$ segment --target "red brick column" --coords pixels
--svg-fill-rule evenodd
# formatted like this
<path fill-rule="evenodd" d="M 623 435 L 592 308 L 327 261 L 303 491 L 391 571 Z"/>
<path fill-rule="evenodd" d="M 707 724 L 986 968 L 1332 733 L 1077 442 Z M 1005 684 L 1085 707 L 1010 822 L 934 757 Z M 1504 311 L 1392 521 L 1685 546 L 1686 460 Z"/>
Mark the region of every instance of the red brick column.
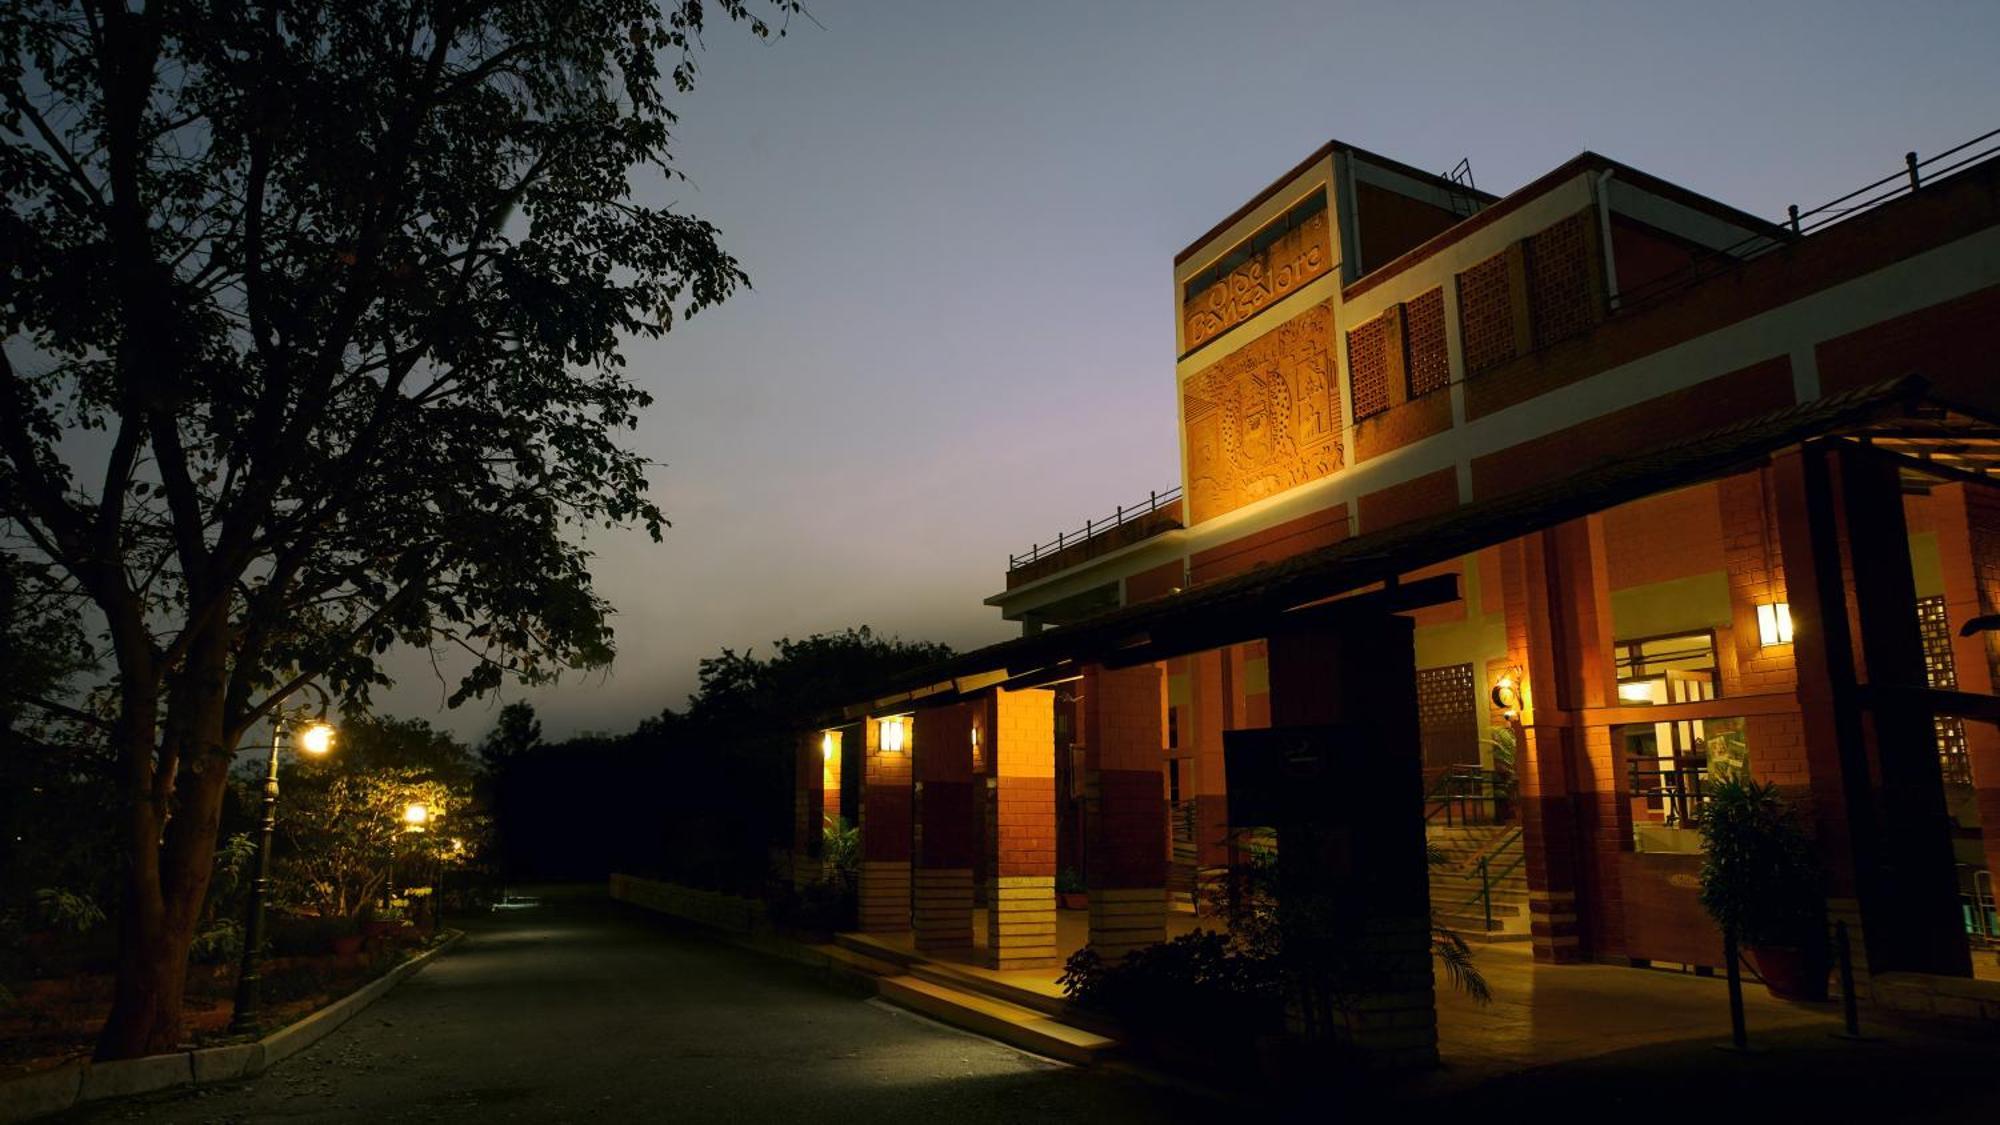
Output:
<path fill-rule="evenodd" d="M 1949 619 L 1954 637 L 1954 659 L 1960 690 L 1990 695 L 2000 683 L 2000 633 L 1990 631 L 1959 638 L 1958 629 L 1969 617 L 2000 613 L 2000 489 L 1973 485 L 1952 485 L 1933 490 L 1933 498 L 1941 503 L 1939 534 Z M 1988 869 L 2000 881 L 2000 725 L 1969 720 L 1964 723 L 1976 802 Z"/>
<path fill-rule="evenodd" d="M 988 791 L 989 831 L 986 840 L 987 964 L 998 969 L 1045 967 L 1061 963 L 1056 941 L 1056 907 L 1054 891 L 1056 832 L 1054 739 L 1054 692 L 1048 688 L 1006 692 L 997 691 L 982 700 L 973 717 L 993 765 Z"/>
<path fill-rule="evenodd" d="M 1093 665 L 1086 668 L 1081 689 L 1086 762 L 1087 881 L 1090 897 L 1090 944 L 1107 960 L 1164 940 L 1168 838 L 1162 769 L 1164 734 L 1161 728 L 1161 671 L 1155 664 L 1113 671 Z"/>
<path fill-rule="evenodd" d="M 973 944 L 973 857 L 978 835 L 971 748 L 974 704 L 962 704 L 918 711 L 914 718 L 913 766 L 918 827 L 913 888 L 914 938 L 919 950 L 969 958 Z"/>
<path fill-rule="evenodd" d="M 826 732 L 826 739 L 822 748 L 822 803 L 823 824 L 833 824 L 841 818 L 841 789 L 845 732 L 835 730 Z"/>
<path fill-rule="evenodd" d="M 819 877 L 823 870 L 820 827 L 826 806 L 821 782 L 822 760 L 820 749 L 822 736 L 821 731 L 800 732 L 795 747 L 795 774 L 794 797 L 795 818 L 792 848 L 792 879 L 795 886 L 802 886 Z"/>
<path fill-rule="evenodd" d="M 1604 572 L 1604 535 L 1587 520 L 1573 520 L 1553 530 L 1525 534 L 1502 549 L 1502 571 L 1507 589 L 1510 650 L 1517 635 L 1527 676 L 1516 772 L 1520 778 L 1520 821 L 1528 881 L 1528 918 L 1537 960 L 1570 963 L 1588 956 L 1582 896 L 1596 890 L 1590 906 L 1601 930 L 1622 926 L 1622 903 L 1616 900 L 1616 884 L 1598 864 L 1613 834 L 1630 833 L 1630 809 L 1618 798 L 1616 765 L 1608 765 L 1609 737 L 1573 725 L 1578 709 L 1603 706 L 1616 678 L 1610 666 L 1610 612 Z"/>
<path fill-rule="evenodd" d="M 1820 454 L 1794 450 L 1775 457 L 1768 471 L 1794 632 L 1793 649 L 1814 834 L 1829 874 L 1829 913 L 1834 919 L 1847 922 L 1857 967 L 1865 973 L 1870 967 L 1869 941 L 1876 921 L 1872 896 L 1863 894 L 1865 867 L 1856 857 L 1872 850 L 1873 816 L 1868 814 L 1867 765 L 1857 704 L 1853 633 L 1845 591 L 1844 543 L 1828 466 Z"/>
<path fill-rule="evenodd" d="M 1762 469 L 1726 478 L 1717 484 L 1731 612 L 1721 695 L 1789 693 L 1798 689 L 1793 643 L 1762 644 L 1757 615 L 1757 606 L 1789 602 L 1769 470 Z M 1794 800 L 1809 796 L 1809 765 L 1805 751 L 1802 714 L 1794 711 L 1754 715 L 1744 721 L 1751 774 L 1757 781 L 1777 784 Z"/>
<path fill-rule="evenodd" d="M 859 928 L 865 932 L 895 932 L 911 928 L 911 871 L 913 818 L 912 761 L 913 738 L 910 717 L 903 715 L 904 745 L 900 752 L 886 751 L 881 746 L 882 719 L 869 718 L 864 725 L 865 753 L 860 807 L 861 865 L 859 884 Z"/>
<path fill-rule="evenodd" d="M 1968 977 L 1972 968 L 1963 923 L 1933 717 L 1928 708 L 1878 696 L 1865 711 L 1875 774 L 1879 778 L 1880 860 L 1887 870 L 1880 886 L 1889 899 L 1893 944 L 1885 949 L 1879 928 L 1876 934 L 1876 949 L 1889 968 Z M 1848 520 L 1854 609 L 1859 628 L 1863 667 L 1870 687 L 1924 689 L 1927 683 L 1898 465 L 1887 459 L 1856 451 L 1841 451 L 1838 456 L 1842 504 Z"/>
<path fill-rule="evenodd" d="M 1900 487 L 1892 467 L 1842 453 L 1806 449 L 1775 457 L 1770 471 L 1794 624 L 1794 647 L 1816 836 L 1832 875 L 1828 908 L 1836 919 L 1848 921 L 1859 965 L 1868 974 L 1904 969 L 1964 975 L 1969 972 L 1942 810 L 1943 796 L 1929 714 L 1917 708 L 1862 705 L 1861 677 L 1881 686 L 1922 684 L 1922 668 Z"/>
<path fill-rule="evenodd" d="M 1195 841 L 1197 873 L 1196 900 L 1197 913 L 1205 914 L 1218 904 L 1230 860 L 1229 824 L 1227 814 L 1226 767 L 1223 740 L 1227 719 L 1224 675 L 1225 651 L 1211 650 L 1195 654 L 1189 659 L 1191 695 L 1190 720 L 1182 733 L 1183 744 L 1192 749 L 1197 772 Z"/>
<path fill-rule="evenodd" d="M 1422 806 L 1423 782 L 1416 698 L 1413 624 L 1409 618 L 1388 616 L 1343 624 L 1338 631 L 1282 633 L 1268 639 L 1271 721 L 1273 729 L 1331 724 L 1347 729 L 1355 745 L 1333 747 L 1342 771 L 1326 798 L 1328 831 L 1309 825 L 1280 827 L 1279 864 L 1304 865 L 1338 887 L 1336 901 L 1348 903 L 1359 916 L 1341 921 L 1357 925 L 1356 963 L 1360 993 L 1349 998 L 1334 1037 L 1378 1066 L 1434 1065 L 1437 1060 L 1435 991 L 1431 960 L 1431 926 Z M 1294 1010 L 1287 1015 L 1296 1030 L 1303 1016 Z"/>

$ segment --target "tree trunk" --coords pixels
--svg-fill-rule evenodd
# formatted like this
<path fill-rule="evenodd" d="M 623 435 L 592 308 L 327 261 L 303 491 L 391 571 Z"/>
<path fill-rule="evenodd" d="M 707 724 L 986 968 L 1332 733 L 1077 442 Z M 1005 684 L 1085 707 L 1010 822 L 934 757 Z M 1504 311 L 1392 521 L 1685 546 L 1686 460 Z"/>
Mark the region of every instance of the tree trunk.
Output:
<path fill-rule="evenodd" d="M 112 1010 L 99 1036 L 94 1057 L 99 1061 L 137 1057 L 170 1051 L 180 1045 L 182 1008 L 190 934 L 176 936 L 168 932 L 162 917 L 121 921 L 118 969 Z M 128 888 L 127 905 L 135 892 L 142 888 Z M 135 913 L 128 910 L 124 919 L 135 919 Z"/>
<path fill-rule="evenodd" d="M 125 699 L 118 731 L 127 801 L 125 875 L 119 922 L 119 954 L 112 1009 L 99 1036 L 94 1058 L 112 1060 L 170 1051 L 181 1045 L 183 1003 L 188 954 L 212 876 L 215 844 L 232 749 L 222 744 L 224 702 L 221 671 L 227 653 L 218 643 L 194 645 L 186 671 L 169 682 L 165 724 L 156 723 L 156 701 Z M 172 769 L 170 812 L 162 832 L 159 807 L 153 801 L 155 769 Z M 168 753 L 155 755 L 154 730 Z"/>

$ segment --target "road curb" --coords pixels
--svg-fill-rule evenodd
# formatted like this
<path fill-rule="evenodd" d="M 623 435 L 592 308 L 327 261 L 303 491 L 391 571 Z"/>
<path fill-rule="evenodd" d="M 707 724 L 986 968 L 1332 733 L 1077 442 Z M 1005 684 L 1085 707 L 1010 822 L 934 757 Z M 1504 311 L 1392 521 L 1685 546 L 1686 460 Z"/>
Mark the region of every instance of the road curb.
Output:
<path fill-rule="evenodd" d="M 0 1083 L 0 1125 L 61 1113 L 79 1104 L 183 1087 L 204 1086 L 256 1076 L 274 1064 L 313 1045 L 400 983 L 458 945 L 465 935 L 457 931 L 436 946 L 404 962 L 346 996 L 252 1043 L 186 1050 L 128 1060 L 101 1063 L 79 1062 Z"/>

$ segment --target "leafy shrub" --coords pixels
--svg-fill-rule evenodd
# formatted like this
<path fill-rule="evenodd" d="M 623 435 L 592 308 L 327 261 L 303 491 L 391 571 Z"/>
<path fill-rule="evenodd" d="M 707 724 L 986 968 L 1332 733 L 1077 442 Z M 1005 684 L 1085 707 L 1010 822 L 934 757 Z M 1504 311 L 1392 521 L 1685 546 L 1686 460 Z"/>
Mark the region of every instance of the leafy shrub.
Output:
<path fill-rule="evenodd" d="M 242 927 L 233 920 L 222 920 L 207 930 L 197 935 L 190 946 L 189 957 L 194 963 L 207 965 L 226 964 L 236 961 L 241 956 L 244 937 Z"/>
<path fill-rule="evenodd" d="M 829 818 L 823 830 L 822 856 L 837 880 L 850 888 L 857 885 L 861 859 L 861 843 L 859 829 L 844 818 L 836 816 Z"/>
<path fill-rule="evenodd" d="M 1796 809 L 1781 796 L 1776 785 L 1731 778 L 1714 786 L 1698 823 L 1706 849 L 1701 874 L 1701 902 L 1718 924 L 1744 944 L 1822 952 L 1826 941 L 1825 874 Z"/>
<path fill-rule="evenodd" d="M 779 927 L 816 934 L 828 934 L 855 928 L 858 916 L 858 895 L 853 881 L 837 879 L 817 879 L 798 889 L 784 884 L 769 900 L 771 918 Z"/>
<path fill-rule="evenodd" d="M 279 956 L 312 956 L 328 952 L 335 937 L 349 936 L 358 932 L 355 922 L 350 919 L 335 917 L 326 918 L 305 916 L 278 915 L 270 920 L 267 933 L 272 954 Z"/>
<path fill-rule="evenodd" d="M 210 918 L 237 918 L 242 916 L 254 876 L 258 852 L 258 842 L 248 831 L 231 834 L 218 845 L 214 861 L 214 871 L 208 892 L 207 913 Z"/>
<path fill-rule="evenodd" d="M 71 935 L 86 933 L 105 923 L 106 915 L 90 897 L 60 888 L 44 888 L 36 891 L 33 916 L 35 924 L 40 928 Z"/>
<path fill-rule="evenodd" d="M 1240 1038 L 1247 1034 L 1283 1029 L 1283 989 L 1276 960 L 1238 948 L 1220 931 L 1198 930 L 1159 944 L 1137 950 L 1115 963 L 1106 963 L 1093 948 L 1086 947 L 1069 958 L 1059 982 L 1066 996 L 1080 1006 L 1110 1016 L 1131 1029 L 1173 1026 Z"/>

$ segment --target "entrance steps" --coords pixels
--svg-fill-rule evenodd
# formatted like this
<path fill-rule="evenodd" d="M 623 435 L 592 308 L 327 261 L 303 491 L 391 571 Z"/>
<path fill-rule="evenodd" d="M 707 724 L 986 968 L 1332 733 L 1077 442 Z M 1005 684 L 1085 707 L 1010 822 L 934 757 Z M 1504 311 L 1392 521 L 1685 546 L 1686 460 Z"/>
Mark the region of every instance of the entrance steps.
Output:
<path fill-rule="evenodd" d="M 1079 1065 L 1089 1065 L 1118 1046 L 1115 1040 L 1063 1023 L 1064 999 L 967 968 L 935 961 L 865 934 L 838 934 L 828 958 L 858 975 L 870 978 L 881 1000 L 1040 1055 Z"/>
<path fill-rule="evenodd" d="M 1434 920 L 1470 942 L 1509 942 L 1530 940 L 1528 889 L 1519 829 L 1509 825 L 1441 826 L 1426 826 L 1429 845 L 1442 855 L 1444 862 L 1430 867 L 1430 898 Z M 1482 885 L 1479 866 L 1484 858 L 1488 874 Z"/>

